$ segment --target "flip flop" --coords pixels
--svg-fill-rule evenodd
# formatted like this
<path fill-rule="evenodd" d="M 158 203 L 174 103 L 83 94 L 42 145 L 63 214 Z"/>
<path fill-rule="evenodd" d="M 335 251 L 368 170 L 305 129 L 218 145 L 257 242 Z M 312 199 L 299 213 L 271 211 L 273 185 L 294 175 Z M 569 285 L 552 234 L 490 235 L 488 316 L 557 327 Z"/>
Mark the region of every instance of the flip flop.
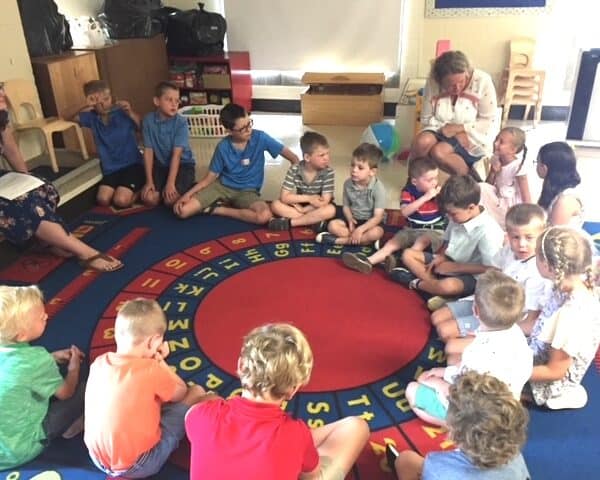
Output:
<path fill-rule="evenodd" d="M 87 269 L 102 273 L 116 271 L 124 267 L 124 264 L 117 259 L 109 255 L 103 253 L 99 253 L 86 259 L 80 259 L 79 264 L 86 269 Z M 118 264 L 112 268 L 107 265 L 107 268 L 100 268 L 93 265 L 96 260 L 102 260 L 109 263 L 118 262 Z"/>
<path fill-rule="evenodd" d="M 212 215 L 214 211 L 217 207 L 224 206 L 225 204 L 226 203 L 221 200 L 217 200 L 210 205 L 206 207 L 202 210 L 202 214 L 207 215 Z"/>

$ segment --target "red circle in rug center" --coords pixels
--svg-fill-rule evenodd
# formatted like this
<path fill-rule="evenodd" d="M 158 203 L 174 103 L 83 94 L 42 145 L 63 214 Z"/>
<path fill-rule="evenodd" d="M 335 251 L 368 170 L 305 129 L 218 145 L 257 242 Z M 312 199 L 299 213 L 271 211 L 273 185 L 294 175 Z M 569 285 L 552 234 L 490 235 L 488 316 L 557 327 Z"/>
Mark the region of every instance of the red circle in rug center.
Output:
<path fill-rule="evenodd" d="M 197 339 L 202 349 L 217 366 L 234 376 L 243 337 L 253 328 L 266 323 L 281 322 L 291 323 L 301 329 L 307 337 L 314 354 L 314 367 L 310 382 L 303 390 L 311 392 L 338 390 L 360 386 L 380 380 L 399 370 L 419 354 L 427 342 L 430 330 L 429 317 L 421 299 L 415 294 L 386 279 L 380 272 L 367 276 L 346 269 L 340 262 L 330 258 L 307 257 L 272 262 L 251 267 L 236 274 L 217 285 L 201 303 L 196 314 L 194 326 Z"/>

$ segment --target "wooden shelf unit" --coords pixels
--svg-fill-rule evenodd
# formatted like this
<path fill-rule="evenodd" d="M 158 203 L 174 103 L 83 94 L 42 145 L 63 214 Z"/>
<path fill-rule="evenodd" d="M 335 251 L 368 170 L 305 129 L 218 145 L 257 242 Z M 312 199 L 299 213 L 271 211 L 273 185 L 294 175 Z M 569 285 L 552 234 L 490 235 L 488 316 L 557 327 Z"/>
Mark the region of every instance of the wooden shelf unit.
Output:
<path fill-rule="evenodd" d="M 248 112 L 252 108 L 252 81 L 250 71 L 250 60 L 248 52 L 226 52 L 222 55 L 203 57 L 185 57 L 173 56 L 169 57 L 169 68 L 171 81 L 180 87 L 182 99 L 187 101 L 182 102 L 182 106 L 193 104 L 223 104 L 223 98 L 243 106 Z M 219 70 L 219 66 L 223 67 L 221 73 L 210 72 L 214 69 Z M 202 101 L 203 92 L 206 97 L 206 103 L 198 103 Z M 197 93 L 194 103 L 190 97 Z M 211 102 L 211 95 L 216 96 L 215 101 Z"/>

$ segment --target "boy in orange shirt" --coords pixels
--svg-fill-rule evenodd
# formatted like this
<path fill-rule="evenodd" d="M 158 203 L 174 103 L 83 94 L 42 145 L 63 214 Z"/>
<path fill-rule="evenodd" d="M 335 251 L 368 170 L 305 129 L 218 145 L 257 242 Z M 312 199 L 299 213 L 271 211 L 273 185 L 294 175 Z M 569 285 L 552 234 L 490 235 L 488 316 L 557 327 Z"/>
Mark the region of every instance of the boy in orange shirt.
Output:
<path fill-rule="evenodd" d="M 97 358 L 91 366 L 85 397 L 85 429 L 84 440 L 94 464 L 110 477 L 143 478 L 153 475 L 159 471 L 185 434 L 184 419 L 188 409 L 196 403 L 216 397 L 199 386 L 188 387 L 183 380 L 174 373 L 164 360 L 170 351 L 163 337 L 167 327 L 165 315 L 159 304 L 153 300 L 139 298 L 125 303 L 119 311 L 115 323 L 115 338 L 118 352 L 109 352 Z"/>

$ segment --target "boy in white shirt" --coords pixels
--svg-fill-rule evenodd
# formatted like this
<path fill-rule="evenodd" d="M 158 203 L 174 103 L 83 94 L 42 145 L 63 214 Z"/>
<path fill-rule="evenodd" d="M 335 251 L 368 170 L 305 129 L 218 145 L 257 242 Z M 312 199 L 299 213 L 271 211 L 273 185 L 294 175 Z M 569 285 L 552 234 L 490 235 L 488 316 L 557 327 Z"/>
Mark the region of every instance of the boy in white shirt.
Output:
<path fill-rule="evenodd" d="M 526 334 L 530 333 L 533 324 L 539 315 L 552 284 L 541 276 L 536 265 L 536 245 L 538 237 L 543 233 L 546 225 L 546 215 L 542 208 L 534 204 L 519 204 L 510 208 L 506 216 L 506 223 L 508 242 L 493 259 L 493 265 L 522 285 L 525 292 L 525 308 L 519 324 Z M 469 296 L 447 304 L 431 314 L 431 322 L 436 328 L 439 336 L 446 344 L 446 353 L 449 365 L 458 363 L 463 350 L 473 339 L 472 335 L 479 325 L 477 318 L 472 314 L 473 298 Z"/>
<path fill-rule="evenodd" d="M 413 411 L 423 420 L 434 425 L 446 425 L 449 387 L 455 376 L 467 370 L 474 370 L 480 373 L 487 373 L 506 383 L 516 399 L 519 399 L 524 385 L 530 377 L 533 367 L 533 354 L 522 331 L 516 324 L 520 319 L 524 308 L 525 298 L 523 289 L 515 280 L 497 270 L 490 270 L 478 277 L 475 293 L 473 312 L 479 319 L 480 325 L 474 340 L 464 351 L 460 365 L 432 369 L 423 373 L 416 382 L 410 382 L 406 389 L 406 397 Z"/>

